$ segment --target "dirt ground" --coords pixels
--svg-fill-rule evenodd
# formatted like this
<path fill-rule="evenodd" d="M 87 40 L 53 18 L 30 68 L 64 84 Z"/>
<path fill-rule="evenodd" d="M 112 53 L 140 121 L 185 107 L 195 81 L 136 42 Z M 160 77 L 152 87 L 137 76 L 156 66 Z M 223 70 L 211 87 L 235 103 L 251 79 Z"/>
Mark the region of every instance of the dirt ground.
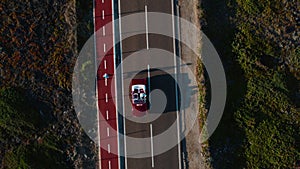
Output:
<path fill-rule="evenodd" d="M 186 137 L 186 153 L 184 158 L 185 162 L 185 169 L 204 169 L 211 168 L 207 162 L 205 154 L 203 151 L 202 147 L 205 146 L 200 143 L 200 132 L 199 121 L 196 121 L 193 127 L 189 133 Z M 199 0 L 179 0 L 180 12 L 180 17 L 184 18 L 195 25 L 200 29 L 199 17 L 201 12 L 199 8 Z M 198 57 L 189 49 L 183 45 L 181 48 L 181 56 L 182 60 L 186 63 L 192 63 L 188 65 L 189 69 L 193 70 L 195 75 L 197 74 L 198 64 L 197 59 Z M 188 111 L 192 111 L 197 113 L 197 119 L 199 119 L 199 110 L 196 108 L 192 108 Z M 186 34 L 181 34 L 181 38 L 184 38 L 184 36 L 192 37 L 194 35 L 190 35 Z M 198 95 L 194 94 L 196 95 L 192 96 L 196 100 L 198 100 Z M 201 46 L 199 42 L 199 51 L 200 53 Z M 186 117 L 187 121 L 190 119 Z"/>

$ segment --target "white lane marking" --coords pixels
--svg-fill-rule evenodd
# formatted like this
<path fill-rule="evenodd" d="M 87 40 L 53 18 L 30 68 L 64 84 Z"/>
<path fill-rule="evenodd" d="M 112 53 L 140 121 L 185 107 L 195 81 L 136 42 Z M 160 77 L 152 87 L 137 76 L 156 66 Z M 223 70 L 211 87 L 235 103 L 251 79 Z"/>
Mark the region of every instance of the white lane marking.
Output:
<path fill-rule="evenodd" d="M 104 60 L 104 69 L 107 69 L 107 62 L 108 61 Z M 105 78 L 105 86 L 107 86 L 107 78 Z"/>
<path fill-rule="evenodd" d="M 104 10 L 102 10 L 102 18 L 104 21 Z"/>
<path fill-rule="evenodd" d="M 178 38 L 177 36 L 178 40 L 178 43 L 179 41 L 178 46 L 179 49 L 178 52 L 179 50 L 178 57 L 181 58 L 181 44 L 180 46 L 181 38 L 181 33 L 180 24 L 180 20 L 178 16 L 177 19 L 177 29 L 178 27 L 177 31 L 178 35 L 177 34 Z M 180 6 L 176 5 L 177 9 L 176 7 L 177 11 L 177 15 L 179 15 L 179 7 Z M 183 59 L 179 59 L 179 64 L 181 68 L 182 60 Z"/>
<path fill-rule="evenodd" d="M 106 110 L 106 120 L 108 120 L 109 119 L 108 110 Z"/>
<path fill-rule="evenodd" d="M 122 52 L 122 30 L 121 9 L 121 5 L 120 1 L 122 0 L 118 0 L 119 14 L 119 28 L 120 44 L 121 54 Z M 126 136 L 126 130 L 125 117 L 126 119 L 124 99 L 126 97 L 123 97 L 122 102 L 123 109 L 124 109 L 122 113 L 123 113 L 123 124 L 124 136 Z M 128 167 L 127 160 L 127 152 L 126 141 L 126 137 L 124 137 L 124 151 L 125 165 L 125 169 L 129 168 Z M 122 64 L 124 63 L 119 64 L 121 65 L 121 81 L 123 94 L 124 96 L 124 83 L 123 78 L 124 80 L 123 75 L 123 66 Z"/>
<path fill-rule="evenodd" d="M 102 3 L 104 3 L 104 0 L 102 0 Z"/>
<path fill-rule="evenodd" d="M 147 6 L 146 4 L 145 7 L 145 15 L 146 29 L 146 37 L 147 51 L 149 48 L 149 44 L 148 31 L 148 16 L 147 11 L 148 13 Z"/>
<path fill-rule="evenodd" d="M 109 169 L 111 169 L 111 161 L 109 161 Z"/>
<path fill-rule="evenodd" d="M 116 112 L 115 110 L 116 116 L 117 132 L 117 142 L 118 148 L 117 146 L 118 152 L 118 160 L 120 161 L 121 157 L 120 159 L 121 153 L 120 153 L 119 132 L 119 123 L 118 119 L 119 121 L 118 114 L 119 114 L 118 111 L 118 103 L 117 99 L 118 101 L 117 95 L 118 97 L 117 93 L 118 95 L 117 86 L 117 77 L 115 74 L 114 78 L 115 76 L 115 97 L 116 103 L 115 101 Z M 113 36 L 112 34 L 113 38 L 113 44 L 115 44 L 115 16 L 113 12 L 112 26 Z M 114 59 L 113 63 L 114 69 L 114 71 L 117 70 L 116 65 L 114 61 L 116 60 L 116 50 L 114 50 L 114 56 L 113 54 Z M 112 5 L 112 11 L 114 11 L 115 7 L 115 1 L 111 1 Z M 119 166 L 119 168 L 121 168 L 121 164 L 122 163 L 118 162 Z M 115 49 L 114 47 L 113 49 Z"/>
<path fill-rule="evenodd" d="M 123 67 L 122 62 L 121 67 L 121 79 L 123 95 L 122 103 L 123 109 L 123 125 L 124 135 L 125 136 L 124 139 L 124 148 L 125 164 L 125 169 L 129 168 L 128 167 L 127 160 L 127 145 L 126 147 L 127 143 L 126 138 L 127 136 L 126 134 L 126 126 L 125 122 L 126 116 L 125 105 L 124 101 L 125 97 L 124 84 Z"/>
<path fill-rule="evenodd" d="M 110 144 L 108 144 L 108 153 L 111 153 L 110 146 Z"/>
<path fill-rule="evenodd" d="M 150 91 L 150 66 L 148 63 L 147 67 L 148 73 L 148 89 L 149 93 L 148 95 L 150 106 L 151 104 Z"/>
<path fill-rule="evenodd" d="M 104 52 L 106 52 L 106 44 L 104 42 L 103 47 Z"/>
<path fill-rule="evenodd" d="M 109 127 L 107 127 L 107 136 L 111 135 L 110 134 Z"/>
<path fill-rule="evenodd" d="M 150 129 L 151 143 L 151 154 L 152 168 L 154 168 L 154 156 L 153 143 L 153 131 L 152 124 L 150 124 Z"/>
<path fill-rule="evenodd" d="M 100 139 L 101 141 L 100 134 L 100 130 L 99 125 L 98 126 L 97 124 L 98 132 L 98 153 L 99 151 L 98 155 L 99 165 L 101 166 L 102 161 L 101 160 L 101 146 L 100 146 L 101 144 Z M 95 37 L 94 35 L 94 50 L 95 48 L 94 52 L 95 60 L 94 59 L 95 65 L 95 72 L 97 75 L 97 50 L 96 45 L 97 47 L 96 43 L 97 33 Z M 100 113 L 99 109 L 99 105 L 97 104 L 96 103 L 97 113 L 97 117 L 98 125 L 100 121 L 100 118 L 99 113 Z M 95 15 L 95 1 L 93 1 L 93 19 L 94 17 L 93 22 L 95 24 L 96 23 L 95 18 L 96 18 Z M 98 96 L 98 87 L 96 87 L 96 99 L 97 101 L 99 97 Z M 94 26 L 94 32 L 96 32 L 96 27 Z M 96 82 L 95 82 L 96 84 L 98 83 Z"/>
<path fill-rule="evenodd" d="M 106 104 L 108 101 L 108 94 L 106 92 L 105 96 L 106 100 Z"/>
<path fill-rule="evenodd" d="M 180 136 L 179 122 L 178 101 L 178 97 L 177 84 L 178 80 L 177 73 L 177 60 L 176 51 L 175 30 L 174 7 L 174 2 L 175 1 L 171 0 L 171 4 L 172 18 L 172 22 L 173 40 L 173 51 L 174 55 L 175 77 L 175 83 L 176 107 L 176 113 L 177 119 L 176 117 L 177 122 L 177 126 L 178 148 L 179 168 L 180 169 L 181 169 L 181 153 Z"/>
<path fill-rule="evenodd" d="M 105 26 L 103 26 L 103 35 L 104 37 L 106 33 L 105 29 Z"/>

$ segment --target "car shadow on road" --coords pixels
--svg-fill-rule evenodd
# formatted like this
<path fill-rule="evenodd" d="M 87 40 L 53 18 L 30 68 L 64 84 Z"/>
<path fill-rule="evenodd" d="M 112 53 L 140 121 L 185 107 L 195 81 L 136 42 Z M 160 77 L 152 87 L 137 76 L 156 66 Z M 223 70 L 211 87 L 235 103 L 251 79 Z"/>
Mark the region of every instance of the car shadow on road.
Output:
<path fill-rule="evenodd" d="M 151 75 L 150 82 L 151 80 L 150 88 L 150 92 L 154 90 L 160 90 L 165 94 L 167 102 L 166 105 L 165 109 L 163 113 L 174 112 L 174 111 L 183 110 L 189 107 L 191 102 L 191 96 L 197 93 L 198 91 L 198 86 L 189 85 L 191 81 L 188 76 L 187 73 L 182 73 L 176 76 L 180 79 L 177 80 L 173 79 L 177 77 L 173 74 L 173 75 L 169 74 L 165 74 Z M 161 100 L 155 100 L 155 98 L 151 98 L 152 105 L 150 106 L 156 106 L 153 104 L 161 102 L 159 101 Z M 176 103 L 178 99 L 178 106 L 176 106 Z M 177 97 L 176 99 L 176 94 L 177 93 Z M 184 103 L 181 102 L 184 100 Z M 179 84 L 179 80 L 181 81 Z M 177 92 L 176 92 L 176 88 L 177 88 Z"/>

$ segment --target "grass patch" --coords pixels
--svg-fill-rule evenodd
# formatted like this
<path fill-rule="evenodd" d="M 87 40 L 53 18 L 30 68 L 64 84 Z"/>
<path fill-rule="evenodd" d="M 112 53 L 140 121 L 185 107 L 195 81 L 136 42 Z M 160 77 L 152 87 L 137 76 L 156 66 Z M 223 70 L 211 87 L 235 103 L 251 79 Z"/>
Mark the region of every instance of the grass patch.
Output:
<path fill-rule="evenodd" d="M 0 94 L 0 140 L 1 144 L 5 145 L 4 155 L 2 165 L 5 168 L 67 168 L 64 152 L 59 148 L 62 144 L 62 141 L 52 133 L 41 134 L 45 127 L 39 113 L 31 107 L 30 103 L 28 101 L 24 90 L 18 89 L 1 89 Z"/>
<path fill-rule="evenodd" d="M 294 94 L 298 89 L 294 86 L 299 83 L 297 73 L 299 62 L 299 49 L 292 48 L 288 51 L 280 49 L 278 44 L 273 39 L 269 37 L 262 25 L 272 27 L 269 22 L 276 14 L 285 12 L 282 8 L 282 2 L 278 0 L 269 0 L 262 2 L 254 0 L 213 0 L 203 2 L 204 14 L 208 24 L 204 27 L 204 31 L 215 46 L 225 66 L 228 88 L 228 99 L 222 119 L 216 131 L 209 141 L 212 164 L 213 168 L 295 168 L 300 159 L 299 146 L 299 138 L 300 118 L 299 109 L 296 104 Z M 283 63 L 282 60 L 289 60 Z M 229 20 L 230 17 L 234 19 Z"/>

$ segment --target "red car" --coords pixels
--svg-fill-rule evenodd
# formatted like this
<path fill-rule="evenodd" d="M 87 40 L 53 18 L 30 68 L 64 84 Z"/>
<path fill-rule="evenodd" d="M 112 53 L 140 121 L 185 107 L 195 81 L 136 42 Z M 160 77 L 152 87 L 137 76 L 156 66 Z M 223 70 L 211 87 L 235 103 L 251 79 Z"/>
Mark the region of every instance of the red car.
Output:
<path fill-rule="evenodd" d="M 147 80 L 145 79 L 134 79 L 131 81 L 130 88 L 130 94 L 132 106 L 132 112 L 134 116 L 140 117 L 146 114 L 147 112 L 148 107 L 147 100 L 147 90 L 146 92 Z"/>

